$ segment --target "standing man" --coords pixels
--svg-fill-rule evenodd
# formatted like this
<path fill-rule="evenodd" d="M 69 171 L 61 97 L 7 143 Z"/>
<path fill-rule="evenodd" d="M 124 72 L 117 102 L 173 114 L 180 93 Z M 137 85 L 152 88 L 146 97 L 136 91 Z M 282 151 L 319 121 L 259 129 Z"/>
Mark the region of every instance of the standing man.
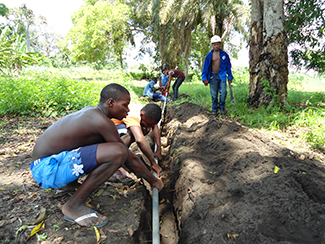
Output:
<path fill-rule="evenodd" d="M 178 96 L 178 90 L 181 85 L 185 79 L 185 75 L 182 71 L 175 69 L 171 69 L 173 70 L 164 70 L 163 73 L 164 75 L 168 76 L 168 80 L 165 88 L 167 91 L 169 90 L 172 77 L 176 77 L 177 78 L 172 87 L 173 89 L 174 94 L 173 101 L 177 100 Z"/>
<path fill-rule="evenodd" d="M 231 70 L 231 65 L 230 60 L 228 54 L 224 51 L 220 49 L 221 42 L 221 38 L 215 34 L 211 39 L 211 42 L 213 49 L 210 53 L 207 54 L 204 64 L 201 77 L 204 84 L 206 87 L 210 82 L 210 90 L 212 101 L 212 114 L 217 116 L 219 108 L 223 116 L 227 113 L 225 109 L 225 104 L 227 93 L 227 78 L 229 83 L 232 83 L 233 77 Z M 220 94 L 220 102 L 218 102 L 218 91 Z"/>
<path fill-rule="evenodd" d="M 162 189 L 163 183 L 151 173 L 135 154 L 131 152 L 120 138 L 116 127 L 111 118 L 123 119 L 127 116 L 129 111 L 130 95 L 127 89 L 117 84 L 110 84 L 102 89 L 99 102 L 96 107 L 88 106 L 74 113 L 68 115 L 57 121 L 44 132 L 37 141 L 33 150 L 33 161 L 30 166 L 33 177 L 41 188 L 59 188 L 63 190 L 69 190 L 79 187 L 72 197 L 63 205 L 62 210 L 65 219 L 83 226 L 94 226 L 99 227 L 104 225 L 108 222 L 108 218 L 87 207 L 86 203 L 87 199 L 95 190 L 112 176 L 116 170 L 120 168 L 124 164 L 137 175 L 144 178 L 155 188 Z M 88 175 L 85 181 L 79 186 L 77 182 L 78 178 L 85 175 Z"/>

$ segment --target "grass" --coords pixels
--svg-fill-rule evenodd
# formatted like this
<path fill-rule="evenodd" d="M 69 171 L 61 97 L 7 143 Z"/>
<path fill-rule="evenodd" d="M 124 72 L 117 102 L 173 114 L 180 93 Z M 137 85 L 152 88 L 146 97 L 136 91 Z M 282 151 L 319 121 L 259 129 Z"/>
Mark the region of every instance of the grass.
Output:
<path fill-rule="evenodd" d="M 0 76 L 0 116 L 8 115 L 51 116 L 60 116 L 88 105 L 97 105 L 100 91 L 107 83 L 118 83 L 124 86 L 130 91 L 132 103 L 144 103 L 140 99 L 146 82 L 138 82 L 130 75 L 121 70 L 94 70 L 88 67 L 61 69 L 35 67 L 25 71 L 18 77 L 8 77 Z M 304 74 L 297 74 L 293 73 L 289 75 L 288 94 L 289 105 L 282 109 L 278 107 L 265 107 L 254 108 L 247 106 L 249 79 L 248 69 L 233 67 L 234 78 L 233 85 L 236 103 L 232 104 L 228 94 L 226 104 L 228 116 L 253 129 L 259 130 L 272 136 L 280 132 L 290 136 L 292 143 L 306 144 L 310 149 L 318 149 L 325 152 L 325 96 L 325 77 L 315 77 Z M 179 89 L 179 94 L 186 94 L 186 97 L 180 97 L 173 105 L 177 105 L 186 101 L 197 104 L 211 110 L 211 100 L 209 88 L 203 85 L 198 74 L 194 74 L 191 80 L 186 80 Z"/>

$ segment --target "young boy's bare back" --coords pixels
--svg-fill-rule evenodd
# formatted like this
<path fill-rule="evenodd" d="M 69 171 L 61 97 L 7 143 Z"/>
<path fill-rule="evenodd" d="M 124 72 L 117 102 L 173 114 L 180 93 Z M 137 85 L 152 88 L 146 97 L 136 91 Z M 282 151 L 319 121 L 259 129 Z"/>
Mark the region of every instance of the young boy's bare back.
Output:
<path fill-rule="evenodd" d="M 119 85 L 115 84 L 110 84 L 102 90 L 100 103 L 95 107 L 88 106 L 79 111 L 66 116 L 56 122 L 46 130 L 36 143 L 33 152 L 33 162 L 31 165 L 33 175 L 36 181 L 43 187 L 49 184 L 51 188 L 63 187 L 65 185 L 60 178 L 63 178 L 64 173 L 72 168 L 71 173 L 66 180 L 67 183 L 73 183 L 71 176 L 76 177 L 83 174 L 88 174 L 87 178 L 68 202 L 63 207 L 62 211 L 66 219 L 77 222 L 83 226 L 101 226 L 107 223 L 107 217 L 95 213 L 86 206 L 85 202 L 90 194 L 113 175 L 116 170 L 124 164 L 132 171 L 139 176 L 144 178 L 153 186 L 160 190 L 163 186 L 161 180 L 154 177 L 136 156 L 124 145 L 119 136 L 116 127 L 110 118 L 124 119 L 129 111 L 128 106 L 130 102 L 130 96 L 127 90 Z M 52 169 L 46 171 L 42 169 L 42 160 L 48 164 L 45 168 L 54 164 L 58 172 L 62 171 L 64 172 L 52 177 L 55 180 L 50 181 L 51 177 L 43 176 L 43 172 L 51 171 Z M 63 167 L 67 160 L 68 162 L 67 170 Z M 58 164 L 52 163 L 58 161 Z M 82 216 L 87 217 L 79 219 Z"/>
<path fill-rule="evenodd" d="M 95 107 L 88 106 L 77 112 L 64 117 L 58 121 L 44 132 L 38 140 L 33 151 L 33 160 L 44 157 L 64 151 L 74 149 L 81 146 L 89 145 L 106 142 L 119 142 L 119 136 L 117 132 L 116 127 L 112 121 L 98 109 Z"/>

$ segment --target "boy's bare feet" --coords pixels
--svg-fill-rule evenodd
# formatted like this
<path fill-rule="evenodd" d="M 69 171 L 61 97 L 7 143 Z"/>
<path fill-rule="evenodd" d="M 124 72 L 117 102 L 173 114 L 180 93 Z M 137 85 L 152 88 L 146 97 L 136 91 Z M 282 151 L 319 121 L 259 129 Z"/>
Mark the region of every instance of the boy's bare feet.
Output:
<path fill-rule="evenodd" d="M 129 174 L 124 168 L 120 167 L 108 181 L 112 182 L 116 182 L 116 181 L 124 183 L 132 181 L 133 179 Z"/>

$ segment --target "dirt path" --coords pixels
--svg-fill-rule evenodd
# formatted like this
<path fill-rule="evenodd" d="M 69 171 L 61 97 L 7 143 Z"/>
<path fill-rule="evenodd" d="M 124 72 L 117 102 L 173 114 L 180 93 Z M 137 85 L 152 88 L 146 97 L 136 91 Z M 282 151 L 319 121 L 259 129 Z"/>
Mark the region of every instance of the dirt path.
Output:
<path fill-rule="evenodd" d="M 217 118 L 207 114 L 204 108 L 189 103 L 184 103 L 176 108 L 168 108 L 167 122 L 162 124 L 163 159 L 160 164 L 164 170 L 162 176 L 165 186 L 160 195 L 161 243 L 180 243 L 325 243 L 325 171 L 323 162 L 309 159 L 301 160 L 296 152 L 274 143 L 271 139 L 264 135 L 225 118 Z M 96 234 L 93 228 L 85 228 L 64 220 L 60 208 L 70 196 L 57 194 L 53 191 L 46 191 L 39 188 L 32 178 L 29 169 L 32 148 L 36 140 L 42 132 L 55 121 L 54 119 L 18 118 L 1 118 L 0 155 L 0 243 L 23 243 L 40 220 L 44 220 L 45 228 L 29 239 L 27 243 L 96 243 Z M 105 184 L 92 195 L 89 204 L 98 211 L 108 216 L 109 220 L 107 225 L 99 229 L 101 236 L 101 243 L 151 243 L 151 205 L 150 188 L 146 182 L 137 180 L 129 185 L 115 184 Z M 46 216 L 38 216 L 46 208 Z M 24 224 L 27 228 L 17 233 Z M 275 166 L 281 169 L 274 174 Z"/>

